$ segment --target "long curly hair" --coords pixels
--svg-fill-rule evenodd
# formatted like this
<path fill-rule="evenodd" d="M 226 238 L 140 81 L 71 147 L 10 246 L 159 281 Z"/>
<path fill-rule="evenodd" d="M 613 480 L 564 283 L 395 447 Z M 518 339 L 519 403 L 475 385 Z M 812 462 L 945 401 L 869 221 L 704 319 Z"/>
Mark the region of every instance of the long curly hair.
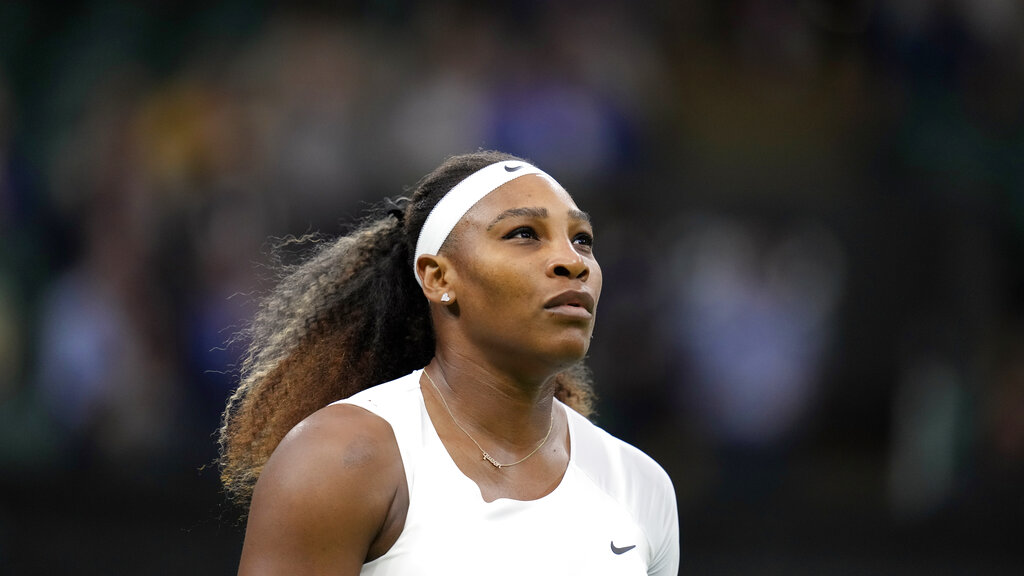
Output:
<path fill-rule="evenodd" d="M 330 403 L 380 383 L 390 381 L 428 364 L 436 349 L 428 304 L 412 273 L 412 257 L 420 230 L 433 207 L 452 187 L 471 174 L 494 162 L 522 159 L 501 152 L 483 151 L 449 158 L 419 182 L 411 197 L 377 207 L 352 233 L 328 242 L 314 242 L 310 256 L 299 264 L 283 267 L 280 282 L 260 303 L 253 321 L 240 335 L 249 343 L 241 365 L 239 385 L 227 402 L 219 432 L 221 481 L 230 499 L 247 511 L 255 484 L 268 458 L 288 431 L 306 417 Z M 556 397 L 583 415 L 591 416 L 594 400 L 590 374 L 582 362 L 556 376 Z"/>

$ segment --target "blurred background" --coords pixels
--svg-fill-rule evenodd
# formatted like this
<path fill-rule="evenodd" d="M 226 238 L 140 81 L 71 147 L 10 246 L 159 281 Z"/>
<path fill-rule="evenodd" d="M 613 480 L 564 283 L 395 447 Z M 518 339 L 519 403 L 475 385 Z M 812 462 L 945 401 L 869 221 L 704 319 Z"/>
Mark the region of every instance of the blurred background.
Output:
<path fill-rule="evenodd" d="M 653 455 L 675 479 L 681 517 L 683 574 L 1022 574 L 1024 555 L 1011 530 L 1024 520 L 1024 9 L 1017 0 L 711 0 L 435 2 L 364 0 L 294 4 L 213 0 L 176 2 L 0 3 L 0 572 L 7 574 L 230 574 L 236 569 L 243 529 L 217 487 L 215 432 L 241 348 L 227 343 L 251 312 L 250 296 L 267 287 L 270 238 L 309 232 L 343 233 L 374 201 L 402 194 L 447 155 L 492 147 L 528 157 L 557 177 L 596 221 L 596 253 L 607 278 L 590 360 L 600 392 L 597 423 Z"/>

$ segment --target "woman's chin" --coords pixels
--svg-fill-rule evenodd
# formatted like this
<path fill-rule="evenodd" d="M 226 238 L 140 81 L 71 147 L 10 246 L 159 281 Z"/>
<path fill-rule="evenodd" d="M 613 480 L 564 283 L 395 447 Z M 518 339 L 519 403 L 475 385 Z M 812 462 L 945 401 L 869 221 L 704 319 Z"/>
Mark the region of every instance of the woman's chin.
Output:
<path fill-rule="evenodd" d="M 548 352 L 553 356 L 557 364 L 561 366 L 570 366 L 579 362 L 584 359 L 589 349 L 590 341 L 589 333 L 587 335 L 576 338 L 568 338 L 562 339 L 555 343 L 550 347 Z"/>

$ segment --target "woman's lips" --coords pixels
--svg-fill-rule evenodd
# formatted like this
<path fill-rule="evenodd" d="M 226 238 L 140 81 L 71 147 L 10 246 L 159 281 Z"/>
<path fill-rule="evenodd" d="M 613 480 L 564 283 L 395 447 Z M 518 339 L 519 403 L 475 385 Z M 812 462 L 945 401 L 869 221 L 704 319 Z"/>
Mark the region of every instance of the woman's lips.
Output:
<path fill-rule="evenodd" d="M 545 309 L 556 314 L 581 318 L 592 318 L 595 304 L 594 299 L 588 292 L 582 291 L 571 290 L 559 294 L 545 302 Z"/>
<path fill-rule="evenodd" d="M 579 318 L 592 318 L 592 313 L 585 308 L 578 305 L 564 304 L 561 305 L 546 307 L 546 310 L 554 314 Z"/>

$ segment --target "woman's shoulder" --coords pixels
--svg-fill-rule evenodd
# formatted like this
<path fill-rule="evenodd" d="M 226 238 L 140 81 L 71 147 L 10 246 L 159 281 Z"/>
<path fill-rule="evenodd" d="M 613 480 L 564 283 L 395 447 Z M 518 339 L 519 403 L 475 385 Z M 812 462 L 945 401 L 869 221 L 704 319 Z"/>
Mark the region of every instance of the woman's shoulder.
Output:
<path fill-rule="evenodd" d="M 575 436 L 576 464 L 584 473 L 607 492 L 621 493 L 627 491 L 641 490 L 647 492 L 663 493 L 666 498 L 674 497 L 674 489 L 670 478 L 658 462 L 638 448 L 627 442 L 618 438 L 571 409 L 567 409 L 571 419 Z"/>
<path fill-rule="evenodd" d="M 347 399 L 331 403 L 306 417 L 288 432 L 271 455 L 260 475 L 253 498 L 259 497 L 261 484 L 272 484 L 273 490 L 291 498 L 307 498 L 322 497 L 329 499 L 348 496 L 337 492 L 348 490 L 376 490 L 382 487 L 391 490 L 405 479 L 392 416 L 396 407 L 410 402 L 396 401 L 408 394 L 402 390 L 410 387 L 411 375 L 364 390 Z"/>
<path fill-rule="evenodd" d="M 306 418 L 286 435 L 265 465 L 256 484 L 250 509 L 242 566 L 257 572 L 289 572 L 288 566 L 359 566 L 377 543 L 378 534 L 391 518 L 402 517 L 404 476 L 401 459 L 390 427 L 381 417 L 356 406 L 342 404 L 325 407 Z"/>
<path fill-rule="evenodd" d="M 396 437 L 403 425 L 404 413 L 415 409 L 415 398 L 411 393 L 416 382 L 411 375 L 369 388 L 346 399 L 329 404 L 308 416 L 290 430 L 275 449 L 261 473 L 261 484 L 264 476 L 271 476 L 277 489 L 299 494 L 316 494 L 342 496 L 333 492 L 370 485 L 396 484 L 405 480 L 401 455 Z"/>
<path fill-rule="evenodd" d="M 401 479 L 400 460 L 391 426 L 383 418 L 356 405 L 332 404 L 317 411 L 303 420 L 286 435 L 269 459 L 261 475 L 273 475 L 280 487 L 297 491 L 308 489 L 317 494 L 324 494 L 323 490 L 339 486 L 337 479 L 346 478 L 346 486 L 357 486 L 388 478 L 396 470 L 395 481 Z"/>
<path fill-rule="evenodd" d="M 569 416 L 573 423 L 575 435 L 576 466 L 590 481 L 593 485 L 625 510 L 643 530 L 651 552 L 650 566 L 653 574 L 674 574 L 678 565 L 679 549 L 678 515 L 674 488 L 670 478 L 663 468 L 652 458 L 639 449 L 607 432 L 580 415 L 574 413 Z"/>

